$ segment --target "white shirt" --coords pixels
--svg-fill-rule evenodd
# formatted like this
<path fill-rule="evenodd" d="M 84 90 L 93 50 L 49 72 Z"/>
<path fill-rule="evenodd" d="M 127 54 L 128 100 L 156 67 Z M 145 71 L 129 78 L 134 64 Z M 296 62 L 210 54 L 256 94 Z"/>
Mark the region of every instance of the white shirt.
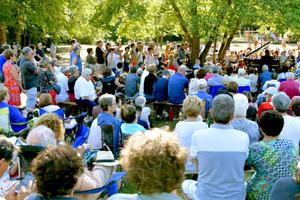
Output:
<path fill-rule="evenodd" d="M 200 79 L 196 78 L 192 78 L 190 81 L 189 86 L 188 95 L 190 95 L 197 94 L 198 90 L 197 81 Z"/>
<path fill-rule="evenodd" d="M 61 88 L 61 92 L 56 96 L 56 101 L 57 103 L 61 102 L 68 101 L 69 97 L 68 92 L 69 88 L 68 87 L 68 79 L 63 73 L 59 72 L 56 76 L 58 81 L 57 83 L 60 87 Z"/>
<path fill-rule="evenodd" d="M 93 83 L 92 84 L 91 80 L 87 81 L 84 77 L 80 76 L 76 81 L 75 83 L 74 90 L 75 95 L 75 99 L 79 100 L 79 99 L 84 97 L 84 98 L 89 100 L 92 101 L 96 98 L 96 95 Z"/>
<path fill-rule="evenodd" d="M 139 90 L 139 94 L 140 96 L 144 96 L 144 83 L 145 79 L 149 74 L 149 72 L 145 69 L 142 74 L 141 77 Z"/>
<path fill-rule="evenodd" d="M 247 86 L 251 87 L 250 80 L 243 77 L 239 77 L 238 76 L 237 81 L 239 87 L 242 86 Z"/>
<path fill-rule="evenodd" d="M 300 124 L 298 119 L 294 117 L 288 115 L 284 115 L 286 116 L 283 116 L 284 120 L 284 125 L 283 129 L 280 134 L 279 137 L 281 139 L 288 139 L 294 142 L 297 147 L 299 146 L 300 134 Z"/>
<path fill-rule="evenodd" d="M 98 120 L 96 117 L 92 123 L 91 128 L 90 126 L 90 131 L 87 142 L 88 142 L 89 147 L 93 149 L 101 149 L 102 147 L 102 142 L 101 138 L 102 136 L 101 132 L 101 128 L 102 127 L 98 126 Z"/>
<path fill-rule="evenodd" d="M 117 68 L 117 64 L 122 61 L 120 61 L 120 56 L 116 53 L 109 53 L 107 60 L 108 58 L 108 66 L 112 67 L 113 68 Z"/>

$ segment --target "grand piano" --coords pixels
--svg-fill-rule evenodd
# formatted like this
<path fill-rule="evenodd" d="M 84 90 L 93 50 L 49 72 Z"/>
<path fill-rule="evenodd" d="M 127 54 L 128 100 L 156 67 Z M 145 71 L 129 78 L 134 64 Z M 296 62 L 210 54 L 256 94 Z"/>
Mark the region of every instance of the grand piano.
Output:
<path fill-rule="evenodd" d="M 262 71 L 262 65 L 267 64 L 265 63 L 264 63 L 263 59 L 251 59 L 250 56 L 255 53 L 268 47 L 271 42 L 268 42 L 266 43 L 260 47 L 249 53 L 245 56 L 244 61 L 247 66 L 248 69 L 250 67 L 257 68 L 259 75 Z M 267 65 L 271 65 L 269 67 L 269 71 L 273 71 L 274 69 L 276 72 L 278 68 L 279 70 L 279 60 L 270 59 L 272 60 L 268 62 L 271 63 Z"/>

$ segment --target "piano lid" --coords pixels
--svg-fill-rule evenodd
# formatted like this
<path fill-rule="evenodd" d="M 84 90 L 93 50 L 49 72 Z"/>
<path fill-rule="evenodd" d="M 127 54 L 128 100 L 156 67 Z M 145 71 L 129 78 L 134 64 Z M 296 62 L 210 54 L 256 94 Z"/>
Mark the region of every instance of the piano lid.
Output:
<path fill-rule="evenodd" d="M 244 57 L 246 58 L 251 55 L 264 48 L 268 46 L 271 42 L 270 41 L 268 42 L 256 49 L 251 52 Z"/>

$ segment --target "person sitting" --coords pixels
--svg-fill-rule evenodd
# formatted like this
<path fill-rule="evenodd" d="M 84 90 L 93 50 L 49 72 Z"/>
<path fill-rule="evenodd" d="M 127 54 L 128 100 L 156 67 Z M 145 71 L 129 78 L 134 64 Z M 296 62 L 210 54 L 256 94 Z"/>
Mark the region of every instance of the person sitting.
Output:
<path fill-rule="evenodd" d="M 181 144 L 181 146 L 186 147 L 184 148 L 189 149 L 191 145 L 191 141 L 193 133 L 196 131 L 208 128 L 208 124 L 204 123 L 202 118 L 200 114 L 203 109 L 202 103 L 200 99 L 196 96 L 189 96 L 184 100 L 182 109 L 186 118 L 184 121 L 180 121 L 176 124 L 175 129 L 174 131 L 178 138 Z M 197 167 L 192 162 L 188 160 L 185 165 L 185 169 L 186 173 L 193 173 L 196 171 Z"/>
<path fill-rule="evenodd" d="M 59 107 L 60 106 L 54 105 L 53 106 L 52 98 L 50 94 L 44 94 L 46 93 L 42 94 L 41 95 L 38 104 L 39 110 L 39 114 L 40 116 L 46 113 L 54 113 L 61 119 L 65 118 L 64 117 L 64 110 Z"/>
<path fill-rule="evenodd" d="M 144 127 L 138 124 L 137 123 L 137 119 L 136 108 L 132 105 L 125 105 L 121 107 L 121 117 L 124 122 L 121 126 L 121 130 L 124 138 L 121 139 L 125 139 L 137 132 L 145 132 L 146 130 Z"/>
<path fill-rule="evenodd" d="M 250 80 L 245 78 L 246 74 L 246 73 L 245 69 L 240 68 L 239 70 L 238 68 L 238 75 L 237 82 L 239 87 L 248 86 L 249 86 L 249 88 L 251 87 Z"/>
<path fill-rule="evenodd" d="M 88 111 L 88 116 L 92 117 L 92 113 L 93 107 L 97 105 L 94 101 L 96 97 L 96 93 L 95 92 L 93 83 L 91 82 L 92 70 L 86 68 L 82 70 L 82 75 L 76 80 L 74 88 L 75 96 L 75 101 L 78 106 L 83 107 L 87 107 Z"/>
<path fill-rule="evenodd" d="M 145 78 L 144 83 L 144 95 L 147 101 L 151 102 L 155 101 L 155 97 L 153 93 L 153 88 L 154 84 L 157 80 L 157 78 L 155 74 L 156 72 L 156 65 L 149 65 L 149 67 L 147 69 L 149 73 Z"/>
<path fill-rule="evenodd" d="M 138 94 L 139 88 L 140 79 L 137 74 L 137 67 L 131 67 L 130 70 L 130 74 L 126 77 L 125 82 L 125 94 L 127 98 L 134 99 L 136 98 Z"/>
<path fill-rule="evenodd" d="M 26 138 L 26 144 L 29 145 L 37 145 L 45 148 L 50 145 L 56 146 L 57 144 L 56 138 L 55 137 L 55 133 L 49 128 L 44 125 L 41 125 L 34 127 L 28 134 Z"/>
<path fill-rule="evenodd" d="M 294 117 L 287 114 L 287 112 L 289 108 L 290 103 L 290 99 L 284 92 L 280 92 L 272 97 L 272 102 L 274 110 L 278 111 L 283 117 L 284 119 L 284 125 L 282 130 L 279 136 L 280 139 L 288 139 L 293 141 L 296 146 L 300 145 L 299 144 L 300 136 L 300 125 L 298 119 Z"/>
<path fill-rule="evenodd" d="M 256 122 L 254 122 L 246 118 L 247 110 L 249 106 L 248 100 L 246 96 L 243 94 L 237 94 L 233 96 L 235 103 L 234 119 L 231 121 L 231 125 L 232 125 L 234 129 L 241 131 L 242 131 L 248 134 L 250 142 L 250 144 L 253 142 L 257 142 L 260 136 L 259 129 L 259 128 Z"/>
<path fill-rule="evenodd" d="M 211 105 L 213 98 L 210 94 L 207 93 L 207 84 L 206 80 L 202 78 L 197 81 L 198 93 L 197 91 L 196 96 L 200 98 L 201 100 L 205 101 L 205 114 L 207 115 L 209 111 L 209 110 L 211 107 Z"/>
<path fill-rule="evenodd" d="M 294 116 L 299 120 L 300 120 L 300 99 L 296 99 L 292 104 L 292 111 Z"/>
<path fill-rule="evenodd" d="M 159 102 L 169 101 L 168 100 L 168 86 L 170 74 L 168 70 L 163 70 L 161 71 L 162 77 L 158 78 L 156 82 L 154 83 L 153 88 L 153 92 L 155 99 Z M 159 105 L 158 103 L 156 110 L 157 119 L 162 117 L 163 109 L 163 105 Z"/>
<path fill-rule="evenodd" d="M 33 193 L 26 197 L 27 200 L 35 200 L 52 199 L 57 198 L 67 200 L 74 200 L 77 198 L 70 197 L 80 175 L 83 171 L 83 166 L 82 159 L 78 156 L 77 151 L 66 145 L 61 145 L 57 147 L 49 147 L 43 151 L 33 160 L 32 165 L 32 173 L 35 177 L 36 189 L 37 193 Z"/>
<path fill-rule="evenodd" d="M 299 87 L 300 89 L 300 83 L 294 80 L 294 74 L 290 72 L 287 72 L 286 75 L 286 81 L 281 82 L 279 89 L 279 91 L 285 92 L 290 98 L 291 99 L 295 96 L 299 96 L 300 92 Z"/>
<path fill-rule="evenodd" d="M 168 98 L 170 103 L 175 104 L 181 104 L 185 98 L 185 91 L 188 87 L 188 79 L 185 77 L 187 73 L 186 72 L 187 68 L 185 65 L 181 65 L 178 69 L 178 71 L 170 77 L 169 83 L 168 86 Z"/>
<path fill-rule="evenodd" d="M 146 122 L 149 128 L 150 126 L 150 121 L 151 109 L 147 106 L 146 105 L 146 98 L 142 96 L 140 96 L 135 99 L 135 106 L 138 107 L 138 106 L 142 108 L 142 110 L 139 116 L 140 120 L 142 120 Z"/>
<path fill-rule="evenodd" d="M 284 139 L 280 139 L 279 135 L 283 128 L 285 119 L 276 111 L 266 111 L 261 116 L 259 125 L 263 135 L 264 135 L 264 139 L 259 142 L 253 143 L 250 145 L 249 156 L 247 161 L 247 165 L 254 168 L 256 172 L 254 176 L 249 180 L 247 187 L 247 197 L 249 200 L 264 199 L 269 199 L 271 190 L 274 184 L 279 178 L 284 177 L 292 177 L 295 172 L 297 164 L 298 158 L 298 153 L 295 146 L 292 141 Z"/>
<path fill-rule="evenodd" d="M 69 67 L 62 66 L 64 67 L 59 68 L 56 70 L 57 84 L 60 86 L 61 90 L 59 94 L 57 94 L 56 99 L 56 101 L 57 103 L 69 101 L 69 97 L 68 93 L 69 89 L 68 83 L 68 79 L 67 77 L 70 71 L 68 68 Z"/>
<path fill-rule="evenodd" d="M 111 94 L 115 94 L 116 86 L 115 81 L 116 83 L 116 79 L 114 75 L 112 75 L 112 69 L 110 68 L 104 68 L 103 73 L 103 77 L 101 78 L 102 86 L 102 94 L 107 94 L 105 93 Z"/>
<path fill-rule="evenodd" d="M 57 141 L 57 143 L 63 142 L 65 137 L 65 130 L 63 125 L 63 121 L 60 119 L 59 118 L 56 114 L 52 113 L 48 113 L 39 117 L 37 121 L 35 122 L 34 127 L 39 127 L 37 126 L 43 125 L 47 127 L 52 130 L 55 134 L 55 137 Z"/>
<path fill-rule="evenodd" d="M 23 129 L 27 128 L 27 124 L 28 120 L 24 117 L 23 117 L 21 112 L 15 107 L 8 104 L 7 105 L 8 98 L 9 100 L 8 91 L 6 87 L 1 87 L 0 90 L 0 109 L 7 108 L 8 108 L 9 112 L 9 122 L 13 124 L 9 124 L 14 132 L 18 132 L 23 130 Z M 13 123 L 24 123 L 24 125 L 18 125 Z"/>
<path fill-rule="evenodd" d="M 11 161 L 13 157 L 13 152 L 14 154 L 15 149 L 14 145 L 4 136 L 0 136 L 0 178 L 2 178 L 2 177 L 6 171 L 7 171 Z M 4 199 L 2 198 L 0 197 L 0 199 Z"/>
<path fill-rule="evenodd" d="M 112 144 L 115 150 L 114 154 L 115 152 L 116 154 L 119 150 L 120 138 L 120 130 L 121 124 L 119 120 L 114 117 L 114 114 L 116 110 L 116 99 L 114 95 L 110 94 L 103 94 L 99 99 L 99 105 L 101 109 L 101 111 L 97 118 L 98 120 L 98 127 L 99 125 L 102 129 L 103 126 L 111 125 L 113 128 L 113 130 L 114 144 Z"/>
<path fill-rule="evenodd" d="M 182 185 L 183 193 L 190 199 L 196 200 L 207 199 L 221 199 L 226 200 L 241 199 L 245 199 L 246 195 L 246 189 L 243 181 L 244 179 L 244 165 L 248 155 L 249 142 L 249 138 L 246 133 L 236 130 L 230 125 L 230 121 L 233 119 L 235 106 L 233 98 L 231 96 L 224 94 L 220 94 L 215 97 L 212 103 L 212 107 L 211 112 L 214 122 L 209 129 L 200 130 L 195 132 L 192 137 L 190 151 L 190 159 L 199 163 L 198 166 L 198 181 L 188 180 L 184 181 Z"/>
<path fill-rule="evenodd" d="M 181 183 L 184 179 L 184 166 L 186 158 L 186 152 L 183 147 L 181 147 L 177 139 L 173 134 L 158 129 L 149 132 L 148 134 L 137 133 L 130 137 L 121 153 L 121 159 L 120 161 L 123 168 L 127 173 L 126 176 L 130 182 L 134 184 L 139 192 L 136 194 L 116 194 L 108 198 L 108 200 L 138 200 L 143 199 L 180 200 L 181 198 L 176 196 L 171 192 L 179 188 Z"/>
<path fill-rule="evenodd" d="M 283 67 L 282 65 L 281 71 L 282 72 L 278 74 L 278 78 L 277 78 L 279 82 L 282 82 L 287 80 L 286 75 L 288 72 L 288 68 L 285 64 Z"/>
<path fill-rule="evenodd" d="M 272 188 L 270 196 L 270 200 L 280 200 L 284 199 L 288 200 L 291 199 L 295 199 L 298 197 L 300 190 L 300 167 L 298 162 L 296 173 L 295 172 L 294 177 L 283 177 L 277 180 Z"/>
<path fill-rule="evenodd" d="M 269 72 L 269 67 L 267 65 L 263 65 L 262 67 L 262 71 L 264 71 L 259 75 L 258 82 L 260 86 L 261 91 L 262 89 L 262 88 L 266 81 L 268 81 L 272 79 L 272 74 L 273 73 Z"/>
<path fill-rule="evenodd" d="M 68 92 L 70 101 L 73 102 L 75 102 L 75 100 L 74 87 L 79 75 L 78 67 L 75 65 L 71 65 L 70 68 L 70 76 L 68 80 L 68 86 L 69 90 Z"/>
<path fill-rule="evenodd" d="M 257 115 L 258 113 L 258 117 L 260 117 L 263 112 L 268 110 L 272 110 L 273 109 L 273 105 L 271 104 L 272 96 L 276 94 L 277 92 L 278 94 L 278 90 L 274 87 L 268 87 L 264 93 L 266 96 L 266 102 L 264 102 L 259 105 Z"/>
<path fill-rule="evenodd" d="M 213 77 L 209 79 L 208 79 L 207 83 L 209 87 L 214 86 L 218 86 L 223 85 L 222 80 L 223 79 L 221 75 L 220 74 L 220 70 L 221 70 L 219 66 L 213 66 L 212 69 Z"/>
<path fill-rule="evenodd" d="M 277 75 L 276 73 L 272 73 L 271 78 L 272 76 L 272 79 L 265 82 L 262 88 L 263 92 L 264 91 L 269 87 L 271 86 L 276 87 L 277 91 L 278 90 L 280 86 L 280 82 L 278 81 L 277 80 Z"/>

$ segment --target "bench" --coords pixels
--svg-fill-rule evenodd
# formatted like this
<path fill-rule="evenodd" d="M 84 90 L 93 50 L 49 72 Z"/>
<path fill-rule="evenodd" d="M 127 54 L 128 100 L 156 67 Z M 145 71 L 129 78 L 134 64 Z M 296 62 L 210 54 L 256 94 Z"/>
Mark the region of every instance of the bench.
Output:
<path fill-rule="evenodd" d="M 161 109 L 166 108 L 167 111 L 169 115 L 169 121 L 173 121 L 175 119 L 179 119 L 179 114 L 182 107 L 182 104 L 173 104 L 169 102 L 163 101 L 161 102 L 153 102 L 153 107 L 154 105 L 155 110 L 157 110 L 157 107 L 161 106 L 163 108 Z"/>

